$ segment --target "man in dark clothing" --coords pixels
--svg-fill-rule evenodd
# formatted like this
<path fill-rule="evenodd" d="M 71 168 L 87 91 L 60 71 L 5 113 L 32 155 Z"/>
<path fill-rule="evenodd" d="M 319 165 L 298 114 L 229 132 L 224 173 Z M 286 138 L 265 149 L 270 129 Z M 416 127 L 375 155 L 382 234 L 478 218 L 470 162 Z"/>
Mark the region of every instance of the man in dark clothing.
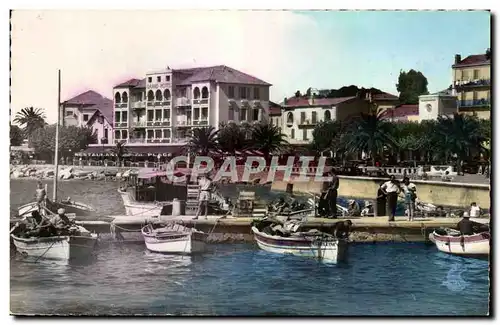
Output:
<path fill-rule="evenodd" d="M 457 227 L 460 231 L 462 235 L 472 235 L 474 234 L 473 227 L 474 224 L 473 223 L 470 219 L 469 213 L 464 211 L 463 218 L 459 223 L 458 221 Z"/>
<path fill-rule="evenodd" d="M 337 197 L 339 184 L 339 180 L 337 176 L 336 175 L 334 170 L 330 171 L 330 175 L 332 178 L 331 182 L 328 184 L 328 188 L 327 199 L 328 201 L 331 218 L 336 219 L 337 217 Z"/>
<path fill-rule="evenodd" d="M 379 187 L 377 191 L 376 206 L 376 216 L 386 216 L 386 210 L 387 198 L 385 193 L 382 189 L 381 186 L 385 183 L 383 182 L 382 182 Z"/>

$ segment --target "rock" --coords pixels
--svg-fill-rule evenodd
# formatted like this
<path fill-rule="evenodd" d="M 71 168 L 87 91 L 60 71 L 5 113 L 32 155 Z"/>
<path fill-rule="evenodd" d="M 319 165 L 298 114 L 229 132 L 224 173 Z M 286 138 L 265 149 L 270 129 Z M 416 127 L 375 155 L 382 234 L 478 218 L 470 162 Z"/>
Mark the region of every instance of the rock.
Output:
<path fill-rule="evenodd" d="M 54 170 L 48 169 L 46 170 L 45 170 L 43 175 L 45 176 L 43 177 L 53 177 L 54 175 Z"/>
<path fill-rule="evenodd" d="M 17 178 L 24 177 L 24 173 L 20 171 L 16 170 L 15 170 L 12 175 L 13 175 L 13 177 Z"/>
<path fill-rule="evenodd" d="M 117 180 L 118 179 L 121 179 L 122 175 L 120 172 L 117 172 L 115 176 Z"/>

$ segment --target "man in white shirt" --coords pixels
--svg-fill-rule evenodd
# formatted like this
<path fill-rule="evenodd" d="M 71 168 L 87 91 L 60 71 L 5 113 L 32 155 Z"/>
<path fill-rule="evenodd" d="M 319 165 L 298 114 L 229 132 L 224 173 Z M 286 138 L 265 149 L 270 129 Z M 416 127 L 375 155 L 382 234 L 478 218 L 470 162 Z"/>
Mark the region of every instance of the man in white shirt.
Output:
<path fill-rule="evenodd" d="M 193 219 L 194 220 L 198 219 L 201 210 L 203 206 L 204 208 L 205 219 L 207 219 L 208 211 L 208 203 L 211 197 L 211 192 L 212 182 L 209 177 L 208 178 L 206 174 L 202 174 L 198 182 L 200 186 L 199 204 L 198 209 L 196 215 Z"/>
<path fill-rule="evenodd" d="M 471 203 L 470 214 L 469 212 L 470 217 L 474 218 L 475 217 L 479 217 L 480 215 L 480 207 L 475 203 L 477 202 L 473 202 Z"/>
<path fill-rule="evenodd" d="M 387 198 L 387 212 L 389 216 L 389 221 L 394 221 L 395 214 L 397 203 L 398 194 L 400 193 L 400 188 L 398 184 L 396 183 L 395 176 L 391 174 L 390 180 L 381 185 L 381 190 L 386 194 Z"/>
<path fill-rule="evenodd" d="M 408 177 L 404 177 L 403 182 L 402 189 L 404 193 L 404 197 L 406 208 L 408 212 L 409 221 L 412 221 L 414 219 L 415 211 L 415 202 L 417 197 L 416 192 L 416 187 L 414 183 L 411 183 Z"/>

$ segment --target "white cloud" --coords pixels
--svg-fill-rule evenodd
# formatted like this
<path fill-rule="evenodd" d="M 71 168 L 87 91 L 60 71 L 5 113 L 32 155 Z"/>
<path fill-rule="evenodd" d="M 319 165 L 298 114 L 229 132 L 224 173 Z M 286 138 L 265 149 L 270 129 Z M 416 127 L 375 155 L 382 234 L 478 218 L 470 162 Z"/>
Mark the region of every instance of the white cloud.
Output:
<path fill-rule="evenodd" d="M 147 71 L 168 67 L 175 68 L 224 64 L 251 74 L 273 84 L 270 97 L 277 101 L 299 89 L 306 89 L 314 80 L 308 71 L 326 54 L 320 50 L 322 42 L 318 25 L 308 16 L 287 11 L 39 11 L 14 11 L 12 21 L 12 114 L 27 106 L 45 107 L 49 121 L 56 121 L 57 91 L 57 69 L 62 69 L 62 101 L 88 89 L 93 89 L 111 98 L 112 86 L 131 77 L 143 77 Z"/>

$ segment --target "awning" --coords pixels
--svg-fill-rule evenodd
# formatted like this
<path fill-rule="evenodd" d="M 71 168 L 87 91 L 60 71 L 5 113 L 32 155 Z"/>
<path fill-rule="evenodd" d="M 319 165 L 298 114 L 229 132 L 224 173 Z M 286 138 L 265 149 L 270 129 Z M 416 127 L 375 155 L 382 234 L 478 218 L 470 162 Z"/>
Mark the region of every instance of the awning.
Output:
<path fill-rule="evenodd" d="M 127 145 L 125 147 L 126 153 L 122 156 L 127 157 L 156 157 L 160 155 L 164 157 L 168 157 L 183 150 L 181 146 L 131 146 Z M 113 151 L 115 149 L 111 147 L 92 146 L 81 152 L 75 153 L 75 156 L 84 157 L 114 157 L 116 156 Z"/>

